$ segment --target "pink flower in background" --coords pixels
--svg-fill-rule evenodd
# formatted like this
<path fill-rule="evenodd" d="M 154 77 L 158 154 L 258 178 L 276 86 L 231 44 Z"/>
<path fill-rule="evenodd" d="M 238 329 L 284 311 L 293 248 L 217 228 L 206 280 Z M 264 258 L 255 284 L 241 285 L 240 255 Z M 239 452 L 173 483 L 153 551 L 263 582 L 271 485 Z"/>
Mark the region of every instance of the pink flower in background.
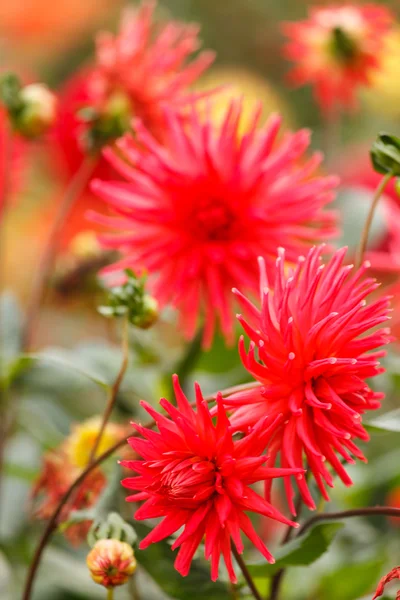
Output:
<path fill-rule="evenodd" d="M 261 383 L 260 387 L 235 394 L 224 400 L 226 408 L 234 411 L 230 419 L 235 429 L 245 431 L 267 415 L 273 418 L 282 413 L 284 417 L 270 445 L 268 465 L 273 466 L 279 454 L 282 467 L 300 467 L 308 465 L 324 498 L 329 501 L 325 486 L 333 487 L 333 477 L 327 468 L 329 464 L 347 486 L 352 482 L 339 458 L 351 464 L 354 457 L 365 460 L 353 439 L 369 440 L 368 435 L 360 421 L 364 412 L 378 408 L 383 394 L 372 390 L 367 383 L 368 379 L 384 371 L 377 360 L 386 353 L 377 349 L 390 341 L 389 329 L 377 327 L 389 318 L 388 297 L 379 298 L 367 305 L 365 299 L 379 286 L 374 279 L 365 277 L 367 263 L 355 272 L 352 265 L 343 266 L 346 248 L 338 250 L 326 265 L 321 263 L 322 247 L 315 247 L 310 250 L 306 257 L 300 257 L 294 269 L 284 270 L 285 251 L 280 250 L 274 277 L 267 278 L 264 260 L 260 258 L 262 309 L 258 309 L 236 290 L 236 294 L 249 314 L 248 320 L 239 315 L 239 320 L 251 340 L 247 353 L 242 337 L 239 347 L 244 366 Z M 304 476 L 298 476 L 296 480 L 304 502 L 310 508 L 316 508 Z M 294 492 L 290 478 L 285 478 L 286 493 L 291 511 L 295 511 L 293 502 Z"/>
<path fill-rule="evenodd" d="M 376 4 L 367 4 L 359 6 L 355 4 L 345 4 L 312 8 L 308 19 L 297 22 L 284 24 L 284 31 L 289 39 L 284 49 L 285 56 L 296 64 L 288 76 L 292 84 L 299 86 L 309 83 L 314 86 L 315 96 L 323 111 L 328 112 L 339 106 L 349 109 L 356 107 L 356 92 L 359 87 L 369 85 L 371 72 L 379 67 L 384 38 L 394 21 L 393 17 L 387 8 Z"/>
<path fill-rule="evenodd" d="M 241 137 L 238 133 L 241 111 L 240 101 L 233 101 L 219 129 L 193 109 L 186 126 L 172 111 L 166 111 L 166 147 L 162 146 L 139 121 L 136 125 L 136 137 L 126 137 L 118 146 L 125 160 L 117 153 L 108 152 L 109 160 L 125 181 L 121 182 L 93 181 L 93 189 L 115 213 L 114 217 L 91 216 L 99 223 L 117 229 L 117 233 L 103 234 L 100 239 L 104 246 L 121 250 L 123 259 L 102 271 L 111 283 L 120 283 L 122 268 L 146 269 L 152 277 L 154 294 L 162 306 L 170 303 L 180 311 L 183 333 L 190 339 L 196 331 L 199 314 L 204 313 L 204 347 L 210 347 L 217 317 L 226 340 L 231 341 L 233 337 L 232 285 L 238 285 L 252 293 L 258 289 L 257 255 L 265 256 L 268 268 L 273 269 L 277 246 L 285 243 L 288 260 L 293 261 L 316 240 L 325 240 L 335 235 L 335 213 L 323 210 L 333 199 L 337 178 L 317 175 L 321 157 L 318 153 L 306 159 L 311 134 L 306 130 L 285 134 L 277 141 L 281 117 L 273 115 L 265 126 L 258 128 L 259 112 L 255 112 L 246 134 Z"/>
<path fill-rule="evenodd" d="M 246 513 L 250 511 L 287 524 L 295 525 L 250 487 L 254 483 L 292 474 L 304 473 L 302 469 L 291 469 L 265 468 L 266 457 L 264 451 L 283 416 L 267 417 L 260 420 L 250 433 L 241 439 L 233 439 L 229 421 L 223 408 L 221 395 L 217 397 L 217 420 L 214 425 L 210 411 L 198 385 L 195 386 L 197 411 L 193 409 L 180 388 L 176 375 L 173 379 L 177 408 L 164 399 L 159 402 L 171 418 L 165 417 L 148 404 L 141 402 L 144 407 L 157 423 L 158 433 L 134 423 L 135 428 L 143 437 L 133 437 L 128 440 L 131 447 L 143 459 L 122 461 L 122 465 L 134 471 L 139 475 L 124 479 L 123 486 L 136 492 L 126 499 L 133 502 L 146 500 L 134 515 L 137 520 L 163 518 L 140 543 L 141 549 L 167 538 L 184 527 L 172 545 L 172 550 L 179 548 L 174 567 L 184 576 L 188 575 L 194 554 L 204 539 L 205 545 L 205 558 L 211 561 L 211 577 L 214 582 L 218 577 L 219 562 L 222 554 L 231 581 L 236 583 L 237 579 L 232 565 L 231 550 L 232 540 L 239 553 L 243 552 L 242 531 L 270 563 L 275 561 L 259 537 Z"/>

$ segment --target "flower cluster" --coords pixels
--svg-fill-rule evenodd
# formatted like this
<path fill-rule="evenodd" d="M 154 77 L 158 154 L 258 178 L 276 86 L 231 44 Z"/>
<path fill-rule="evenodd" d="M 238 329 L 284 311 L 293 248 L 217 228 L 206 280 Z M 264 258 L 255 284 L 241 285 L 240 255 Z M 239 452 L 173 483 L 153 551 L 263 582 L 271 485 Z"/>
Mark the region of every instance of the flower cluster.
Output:
<path fill-rule="evenodd" d="M 135 514 L 135 519 L 163 518 L 141 542 L 139 548 L 144 549 L 184 528 L 172 545 L 172 550 L 179 548 L 174 567 L 184 576 L 188 574 L 194 554 L 204 538 L 205 542 L 205 557 L 211 560 L 211 578 L 217 580 L 220 557 L 223 556 L 231 581 L 236 582 L 231 555 L 231 542 L 241 554 L 244 548 L 239 531 L 244 533 L 269 562 L 275 561 L 256 532 L 246 512 L 250 511 L 284 523 L 294 525 L 275 508 L 252 489 L 251 484 L 289 475 L 302 476 L 303 468 L 285 469 L 264 467 L 267 458 L 264 451 L 283 415 L 262 418 L 243 439 L 233 439 L 230 423 L 223 408 L 221 395 L 217 396 L 217 423 L 213 422 L 210 410 L 202 395 L 200 387 L 196 385 L 196 410 L 191 406 L 179 385 L 178 378 L 174 375 L 173 382 L 177 404 L 177 408 L 164 399 L 159 402 L 171 418 L 165 417 L 146 403 L 141 403 L 155 421 L 159 431 L 155 432 L 134 423 L 135 430 L 143 437 L 133 437 L 128 440 L 130 445 L 143 459 L 121 462 L 124 466 L 136 472 L 138 476 L 126 478 L 123 482 L 124 487 L 136 491 L 126 499 L 131 502 L 146 501 Z"/>
<path fill-rule="evenodd" d="M 339 106 L 352 109 L 356 103 L 356 91 L 358 87 L 369 84 L 373 71 L 379 67 L 385 37 L 393 22 L 393 18 L 387 8 L 373 3 L 359 6 L 353 4 L 312 8 L 310 17 L 303 21 L 284 24 L 284 31 L 289 38 L 285 51 L 286 56 L 296 63 L 288 78 L 294 85 L 313 84 L 316 98 L 322 109 L 327 113 Z"/>
<path fill-rule="evenodd" d="M 367 440 L 369 436 L 361 424 L 361 417 L 366 411 L 379 408 L 383 393 L 372 391 L 366 380 L 383 372 L 378 361 L 386 352 L 377 349 L 390 341 L 389 329 L 378 327 L 389 318 L 388 297 L 380 297 L 367 304 L 366 300 L 379 286 L 374 279 L 365 277 L 368 262 L 356 271 L 352 265 L 344 266 L 346 248 L 338 250 L 326 264 L 321 263 L 322 247 L 314 247 L 305 256 L 299 258 L 294 268 L 285 270 L 285 251 L 280 249 L 273 278 L 268 278 L 264 261 L 260 259 L 261 280 L 260 285 L 262 306 L 260 310 L 238 291 L 234 290 L 248 315 L 247 319 L 239 314 L 239 320 L 251 341 L 248 352 L 241 337 L 239 348 L 244 366 L 260 383 L 259 387 L 232 395 L 225 400 L 225 406 L 234 412 L 229 419 L 236 430 L 245 431 L 267 415 L 273 418 L 283 413 L 283 419 L 270 446 L 268 465 L 273 466 L 279 454 L 283 467 L 301 467 L 306 461 L 324 498 L 329 499 L 325 486 L 333 487 L 333 477 L 326 465 L 330 465 L 347 486 L 352 483 L 338 455 L 346 462 L 354 463 L 353 457 L 366 460 L 353 439 Z M 304 502 L 313 509 L 315 505 L 305 478 L 297 477 L 297 483 Z M 285 478 L 285 487 L 291 511 L 295 513 L 294 492 L 290 478 Z"/>
<path fill-rule="evenodd" d="M 194 108 L 186 125 L 170 110 L 166 111 L 165 146 L 160 145 L 141 122 L 136 122 L 136 137 L 126 137 L 118 143 L 119 153 L 107 152 L 108 160 L 125 181 L 93 181 L 92 188 L 114 212 L 115 216 L 91 215 L 97 223 L 117 229 L 116 233 L 102 234 L 99 239 L 106 248 L 121 249 L 123 259 L 101 271 L 111 284 L 120 284 L 124 268 L 129 267 L 136 271 L 147 270 L 153 283 L 152 292 L 162 307 L 169 303 L 178 308 L 183 332 L 188 339 L 193 337 L 197 327 L 199 314 L 204 314 L 204 347 L 211 346 L 217 319 L 224 335 L 231 342 L 233 338 L 233 314 L 230 290 L 235 285 L 240 285 L 250 292 L 256 292 L 258 285 L 256 256 L 265 255 L 268 268 L 273 267 L 277 246 L 284 244 L 289 262 L 294 260 L 314 242 L 328 239 L 335 234 L 335 213 L 323 209 L 333 200 L 337 177 L 317 174 L 322 157 L 318 153 L 307 159 L 305 155 L 311 140 L 308 130 L 285 134 L 277 140 L 281 122 L 280 116 L 273 115 L 265 126 L 257 128 L 261 111 L 254 111 L 251 125 L 244 136 L 237 134 L 242 110 L 240 101 L 233 101 L 221 125 L 217 129 Z"/>

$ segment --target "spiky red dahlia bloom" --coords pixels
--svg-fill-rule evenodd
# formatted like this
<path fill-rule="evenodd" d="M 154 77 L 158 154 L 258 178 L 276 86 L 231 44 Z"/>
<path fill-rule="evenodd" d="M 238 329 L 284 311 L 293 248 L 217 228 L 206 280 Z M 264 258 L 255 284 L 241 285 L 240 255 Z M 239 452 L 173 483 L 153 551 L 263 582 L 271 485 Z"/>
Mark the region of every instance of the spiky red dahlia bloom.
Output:
<path fill-rule="evenodd" d="M 276 264 L 275 277 L 268 280 L 263 259 L 261 259 L 261 311 L 236 290 L 238 296 L 249 314 L 248 321 L 239 315 L 239 320 L 252 341 L 247 352 L 242 337 L 239 346 L 240 354 L 245 367 L 261 383 L 260 387 L 234 394 L 224 401 L 226 408 L 234 411 L 230 419 L 235 429 L 245 431 L 267 415 L 273 419 L 280 414 L 284 416 L 269 447 L 268 466 L 273 466 L 279 454 L 282 467 L 300 467 L 307 464 L 324 498 L 330 500 L 324 485 L 333 486 L 333 477 L 327 465 L 349 486 L 352 482 L 339 458 L 349 463 L 355 462 L 352 456 L 365 460 L 353 439 L 369 440 L 361 421 L 364 412 L 378 408 L 384 395 L 371 389 L 366 380 L 384 371 L 377 360 L 386 353 L 377 349 L 390 341 L 389 329 L 377 327 L 389 318 L 388 297 L 377 298 L 367 305 L 365 299 L 379 286 L 374 279 L 365 277 L 367 262 L 359 269 L 343 265 L 346 248 L 339 249 L 325 265 L 321 263 L 322 247 L 310 249 L 306 257 L 300 257 L 294 269 L 284 270 L 285 251 L 281 249 Z M 316 508 L 306 480 L 303 476 L 296 481 L 306 506 Z M 290 507 L 294 513 L 293 497 L 294 491 L 290 478 L 285 478 L 285 488 Z"/>
<path fill-rule="evenodd" d="M 395 20 L 387 8 L 373 3 L 363 5 L 343 4 L 312 8 L 308 19 L 292 23 L 285 23 L 283 28 L 290 41 L 284 47 L 284 54 L 294 62 L 295 66 L 289 74 L 289 80 L 296 85 L 311 83 L 314 87 L 315 96 L 322 109 L 327 112 L 339 106 L 346 108 L 354 108 L 356 104 L 356 91 L 360 86 L 369 85 L 371 72 L 379 66 L 384 37 Z"/>
<path fill-rule="evenodd" d="M 239 552 L 243 553 L 242 531 L 270 563 L 275 561 L 257 534 L 246 512 L 251 511 L 287 524 L 295 525 L 250 487 L 254 483 L 292 474 L 303 475 L 303 469 L 281 469 L 264 467 L 267 457 L 263 453 L 281 419 L 281 415 L 261 419 L 243 439 L 233 439 L 230 424 L 222 404 L 222 397 L 218 395 L 217 422 L 213 422 L 209 408 L 198 385 L 195 386 L 197 411 L 193 409 L 179 386 L 178 378 L 174 376 L 173 380 L 177 409 L 164 398 L 159 402 L 171 418 L 164 416 L 142 401 L 143 406 L 156 422 L 159 431 L 155 432 L 136 424 L 132 424 L 143 437 L 133 437 L 128 440 L 131 446 L 143 459 L 121 461 L 124 466 L 135 471 L 139 475 L 124 479 L 122 483 L 126 488 L 137 491 L 126 499 L 133 502 L 146 500 L 134 516 L 139 520 L 159 517 L 164 518 L 139 545 L 142 550 L 184 528 L 172 545 L 172 550 L 179 548 L 174 567 L 184 576 L 188 574 L 193 557 L 203 538 L 205 542 L 205 558 L 211 560 L 211 580 L 218 579 L 218 567 L 222 553 L 231 581 L 236 582 L 231 556 L 231 539 Z"/>
<path fill-rule="evenodd" d="M 241 101 L 234 101 L 228 110 L 220 129 L 216 129 L 194 109 L 185 127 L 171 110 L 166 112 L 168 149 L 159 144 L 141 123 L 136 125 L 136 137 L 125 138 L 118 146 L 132 166 L 114 154 L 108 153 L 111 163 L 126 180 L 122 182 L 93 181 L 93 188 L 115 213 L 116 217 L 97 217 L 97 222 L 120 231 L 114 234 L 102 235 L 100 240 L 105 247 L 122 250 L 123 260 L 103 270 L 111 282 L 118 282 L 122 268 L 146 269 L 153 278 L 153 292 L 161 306 L 170 303 L 180 311 L 183 331 L 187 338 L 194 336 L 200 312 L 204 312 L 204 347 L 211 345 L 217 317 L 226 339 L 231 342 L 233 333 L 233 317 L 231 305 L 231 287 L 238 283 L 251 293 L 259 288 L 256 258 L 260 253 L 266 257 L 268 267 L 273 267 L 273 258 L 279 245 L 285 242 L 288 259 L 293 261 L 316 240 L 325 239 L 335 234 L 335 214 L 323 209 L 333 198 L 337 178 L 316 175 L 321 158 L 318 153 L 308 159 L 304 156 L 309 144 L 309 132 L 305 130 L 286 134 L 277 142 L 281 118 L 275 114 L 263 128 L 257 129 L 260 113 L 256 111 L 247 133 L 240 139 L 238 129 L 241 113 Z"/>

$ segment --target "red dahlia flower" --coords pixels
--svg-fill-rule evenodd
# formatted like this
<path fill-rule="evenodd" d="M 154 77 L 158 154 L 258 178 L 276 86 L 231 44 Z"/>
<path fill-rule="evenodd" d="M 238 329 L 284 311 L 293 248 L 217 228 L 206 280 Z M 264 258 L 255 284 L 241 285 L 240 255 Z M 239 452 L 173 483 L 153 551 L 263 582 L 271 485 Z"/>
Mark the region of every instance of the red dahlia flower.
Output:
<path fill-rule="evenodd" d="M 156 137 L 161 139 L 164 125 L 162 106 L 166 103 L 181 114 L 196 96 L 187 92 L 188 88 L 212 63 L 214 56 L 213 52 L 202 52 L 196 59 L 189 62 L 190 57 L 200 46 L 197 26 L 171 21 L 160 27 L 154 21 L 155 0 L 144 0 L 138 10 L 125 10 L 118 35 L 105 32 L 99 34 L 97 40 L 96 62 L 73 77 L 67 84 L 60 96 L 59 117 L 54 131 L 56 140 L 68 173 L 73 175 L 83 159 L 82 139 L 87 127 L 78 113 L 84 107 L 93 107 L 101 113 L 115 94 L 124 95 L 130 108 L 130 115 L 140 117 Z M 102 177 L 110 171 L 105 162 L 101 161 Z"/>
<path fill-rule="evenodd" d="M 276 263 L 275 280 L 270 279 L 274 292 L 270 291 L 263 258 L 260 259 L 262 309 L 258 309 L 235 289 L 250 316 L 248 321 L 239 315 L 239 320 L 252 341 L 247 353 L 241 337 L 239 348 L 244 367 L 261 383 L 260 387 L 235 394 L 224 400 L 226 408 L 235 410 L 230 419 L 235 429 L 245 431 L 267 415 L 273 419 L 280 414 L 284 416 L 270 445 L 268 465 L 273 466 L 279 453 L 282 467 L 300 467 L 308 465 L 324 498 L 329 500 L 324 484 L 333 487 L 333 477 L 326 465 L 330 465 L 347 486 L 352 482 L 337 455 L 349 463 L 355 462 L 352 456 L 366 460 L 352 439 L 368 440 L 368 435 L 361 423 L 361 417 L 364 412 L 378 408 L 383 394 L 372 390 L 365 381 L 384 371 L 377 360 L 386 353 L 375 349 L 390 342 L 389 329 L 376 329 L 379 325 L 388 319 L 388 297 L 380 298 L 367 305 L 364 299 L 379 286 L 374 279 L 364 277 L 368 262 L 355 272 L 352 265 L 343 267 L 346 248 L 338 250 L 326 265 L 321 264 L 322 247 L 314 247 L 305 257 L 299 257 L 296 267 L 286 272 L 284 266 L 285 252 L 281 249 Z M 296 479 L 304 502 L 311 508 L 316 508 L 306 481 L 302 476 Z M 294 493 L 290 478 L 286 478 L 285 485 L 290 508 L 294 512 L 293 498 Z M 256 347 L 258 351 L 258 361 L 255 354 Z"/>
<path fill-rule="evenodd" d="M 168 149 L 159 144 L 140 122 L 136 125 L 136 137 L 125 138 L 118 144 L 127 161 L 122 161 L 117 153 L 108 153 L 110 162 L 127 181 L 121 182 L 93 181 L 93 189 L 116 212 L 116 217 L 96 217 L 97 222 L 119 229 L 119 233 L 104 235 L 99 239 L 105 247 L 120 249 L 125 257 L 121 261 L 103 270 L 103 275 L 120 275 L 122 268 L 146 269 L 150 275 L 155 275 L 153 291 L 161 306 L 170 302 L 181 311 L 183 333 L 190 339 L 194 334 L 200 310 L 205 312 L 204 346 L 211 345 L 217 316 L 226 339 L 232 340 L 233 320 L 231 305 L 231 287 L 238 283 L 253 293 L 258 287 L 256 257 L 261 254 L 266 257 L 268 267 L 273 267 L 277 247 L 285 242 L 288 259 L 293 261 L 316 240 L 325 239 L 335 234 L 335 215 L 322 209 L 333 199 L 337 178 L 315 175 L 322 156 L 316 154 L 307 160 L 304 155 L 309 145 L 309 132 L 305 130 L 286 134 L 277 142 L 280 118 L 273 115 L 264 127 L 257 129 L 260 112 L 256 110 L 247 133 L 240 138 L 238 131 L 241 114 L 241 102 L 233 101 L 220 128 L 216 130 L 194 110 L 186 127 L 172 111 L 166 111 Z"/>
<path fill-rule="evenodd" d="M 205 539 L 205 558 L 211 560 L 211 576 L 214 581 L 218 578 L 218 569 L 221 553 L 225 561 L 231 581 L 236 582 L 231 556 L 231 539 L 240 554 L 244 551 L 240 531 L 244 533 L 269 562 L 275 561 L 255 531 L 246 511 L 252 511 L 287 524 L 295 525 L 249 487 L 254 483 L 292 474 L 302 474 L 304 469 L 291 469 L 265 468 L 266 457 L 263 453 L 281 419 L 281 415 L 261 419 L 243 439 L 233 439 L 230 424 L 222 405 L 222 397 L 218 395 L 217 423 L 213 422 L 208 405 L 196 383 L 196 412 L 191 406 L 179 386 L 178 379 L 174 376 L 173 381 L 177 404 L 177 409 L 164 398 L 159 402 L 171 418 L 165 417 L 142 401 L 142 405 L 155 420 L 160 432 L 155 432 L 134 423 L 135 428 L 145 439 L 133 437 L 128 440 L 130 445 L 144 460 L 122 461 L 123 465 L 137 472 L 138 476 L 125 479 L 122 485 L 138 492 L 126 499 L 133 502 L 146 500 L 134 517 L 139 520 L 162 517 L 163 519 L 139 545 L 142 550 L 184 528 L 173 544 L 172 549 L 180 548 L 175 561 L 175 568 L 184 576 L 188 574 L 193 557 L 200 543 Z"/>
<path fill-rule="evenodd" d="M 188 93 L 188 89 L 211 64 L 214 57 L 213 52 L 203 52 L 195 59 L 190 61 L 191 56 L 200 46 L 197 26 L 171 21 L 160 27 L 154 20 L 155 1 L 145 0 L 137 10 L 130 9 L 124 13 L 119 33 L 115 37 L 110 33 L 101 33 L 97 39 L 97 52 L 95 64 L 83 69 L 70 79 L 60 94 L 58 116 L 54 131 L 54 144 L 62 171 L 69 177 L 76 173 L 85 155 L 84 140 L 88 135 L 90 124 L 83 121 L 81 110 L 86 107 L 93 107 L 98 114 L 116 111 L 116 101 L 122 105 L 120 118 L 128 124 L 134 115 L 143 120 L 146 126 L 159 140 L 163 140 L 164 120 L 162 108 L 165 103 L 183 118 L 184 112 L 191 103 L 203 94 Z M 87 189 L 81 199 L 75 204 L 67 224 L 60 245 L 66 247 L 74 236 L 88 226 L 84 216 L 87 209 L 98 208 L 99 203 Z M 94 174 L 104 179 L 116 178 L 115 171 L 100 157 Z"/>
<path fill-rule="evenodd" d="M 379 66 L 384 37 L 393 22 L 393 17 L 387 8 L 374 4 L 367 4 L 363 6 L 344 4 L 313 8 L 308 19 L 294 23 L 284 23 L 284 31 L 290 40 L 285 47 L 285 55 L 296 63 L 289 76 L 290 81 L 296 85 L 313 84 L 317 101 L 325 112 L 329 112 L 338 105 L 352 109 L 356 103 L 355 93 L 357 88 L 370 83 L 371 72 Z"/>

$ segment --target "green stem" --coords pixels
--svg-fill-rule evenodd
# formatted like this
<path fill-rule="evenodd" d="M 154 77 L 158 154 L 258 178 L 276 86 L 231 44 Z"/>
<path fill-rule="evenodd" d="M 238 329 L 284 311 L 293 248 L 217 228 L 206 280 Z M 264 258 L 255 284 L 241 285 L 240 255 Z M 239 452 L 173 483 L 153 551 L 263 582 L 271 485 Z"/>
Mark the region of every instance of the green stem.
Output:
<path fill-rule="evenodd" d="M 368 239 L 374 215 L 380 198 L 382 194 L 393 175 L 392 171 L 383 176 L 381 180 L 376 189 L 370 208 L 362 233 L 359 246 L 356 255 L 355 265 L 357 269 L 361 266 L 365 252 L 367 247 Z"/>
<path fill-rule="evenodd" d="M 114 588 L 107 588 L 107 600 L 114 600 Z"/>
<path fill-rule="evenodd" d="M 22 346 L 26 350 L 30 349 L 35 331 L 41 307 L 52 270 L 58 248 L 60 234 L 72 208 L 83 192 L 86 187 L 95 167 L 97 158 L 91 155 L 84 160 L 72 179 L 66 190 L 63 198 L 60 204 L 45 245 L 33 286 L 27 309 L 27 314 Z"/>
<path fill-rule="evenodd" d="M 200 358 L 202 349 L 203 329 L 200 328 L 195 336 L 187 346 L 184 355 L 175 367 L 175 371 L 178 375 L 181 387 L 186 392 L 188 378 L 195 368 L 199 358 Z M 169 393 L 169 397 L 168 399 L 173 401 L 174 395 L 171 383 L 171 377 L 168 376 L 167 387 Z"/>
<path fill-rule="evenodd" d="M 122 344 L 122 357 L 123 355 L 121 366 L 115 381 L 110 391 L 99 432 L 90 454 L 89 460 L 89 464 L 92 463 L 95 458 L 103 436 L 105 429 L 110 418 L 114 407 L 121 384 L 128 366 L 129 358 L 129 322 L 127 316 L 123 321 Z"/>
<path fill-rule="evenodd" d="M 262 600 L 262 597 L 258 590 L 250 573 L 248 570 L 246 565 L 241 555 L 237 550 L 235 545 L 233 543 L 232 547 L 232 551 L 245 579 L 247 584 L 251 591 L 253 596 L 257 600 Z"/>

